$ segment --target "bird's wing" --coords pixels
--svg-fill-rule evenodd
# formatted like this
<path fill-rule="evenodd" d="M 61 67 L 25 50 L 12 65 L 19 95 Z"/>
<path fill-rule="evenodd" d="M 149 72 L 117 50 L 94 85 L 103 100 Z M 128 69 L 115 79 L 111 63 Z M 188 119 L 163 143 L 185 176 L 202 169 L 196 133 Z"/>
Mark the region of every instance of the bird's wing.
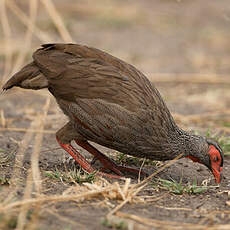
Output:
<path fill-rule="evenodd" d="M 166 142 L 169 131 L 175 127 L 174 122 L 164 102 L 156 88 L 152 85 L 144 75 L 134 67 L 102 51 L 96 49 L 78 45 L 50 44 L 35 52 L 33 56 L 35 63 L 43 74 L 48 79 L 49 85 L 49 89 L 57 99 L 60 106 L 63 110 L 76 115 L 75 111 L 78 111 L 80 123 L 89 126 L 91 131 L 86 128 L 83 136 L 89 134 L 88 138 L 108 147 L 114 147 L 109 145 L 110 141 L 106 144 L 107 139 L 119 144 L 120 142 L 131 143 L 130 145 L 143 147 L 143 151 L 151 153 L 153 144 L 156 152 L 162 151 L 162 143 Z M 92 133 L 104 135 L 102 139 L 95 137 Z M 145 146 L 148 141 L 148 148 Z"/>
<path fill-rule="evenodd" d="M 74 101 L 78 98 L 91 99 L 101 99 L 111 103 L 115 103 L 132 111 L 141 108 L 146 108 L 150 106 L 165 107 L 165 105 L 159 93 L 151 84 L 145 76 L 133 66 L 128 64 L 117 58 L 97 49 L 74 44 L 47 44 L 35 52 L 33 56 L 35 62 L 39 69 L 49 81 L 49 90 L 57 97 L 70 101 Z"/>

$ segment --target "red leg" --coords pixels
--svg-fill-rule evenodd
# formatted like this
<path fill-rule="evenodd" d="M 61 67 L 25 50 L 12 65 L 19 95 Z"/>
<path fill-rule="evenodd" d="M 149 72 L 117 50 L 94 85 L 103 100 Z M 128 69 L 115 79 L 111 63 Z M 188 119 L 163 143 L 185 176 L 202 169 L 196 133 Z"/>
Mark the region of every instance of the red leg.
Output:
<path fill-rule="evenodd" d="M 80 146 L 96 157 L 104 166 L 106 168 L 108 168 L 114 172 L 119 175 L 123 175 L 122 174 L 119 169 L 116 168 L 117 165 L 110 159 L 105 155 L 97 150 L 96 148 L 91 145 L 86 141 L 80 141 L 75 139 L 75 142 Z"/>
<path fill-rule="evenodd" d="M 131 173 L 134 173 L 138 175 L 139 174 L 139 170 L 132 168 L 121 166 L 118 165 L 105 155 L 99 151 L 94 147 L 86 141 L 82 141 L 75 139 L 75 142 L 80 146 L 86 150 L 90 153 L 102 163 L 105 169 L 109 169 L 116 173 L 120 175 L 122 175 L 121 171 L 125 172 L 124 171 Z M 147 175 L 146 173 L 142 171 L 141 174 Z"/>
<path fill-rule="evenodd" d="M 84 157 L 70 144 L 66 144 L 62 143 L 57 137 L 57 140 L 60 146 L 71 155 L 74 159 L 83 169 L 89 173 L 96 171 Z M 100 172 L 96 173 L 102 176 L 106 176 L 112 178 L 120 179 L 121 177 L 117 175 L 111 175 L 106 173 Z"/>

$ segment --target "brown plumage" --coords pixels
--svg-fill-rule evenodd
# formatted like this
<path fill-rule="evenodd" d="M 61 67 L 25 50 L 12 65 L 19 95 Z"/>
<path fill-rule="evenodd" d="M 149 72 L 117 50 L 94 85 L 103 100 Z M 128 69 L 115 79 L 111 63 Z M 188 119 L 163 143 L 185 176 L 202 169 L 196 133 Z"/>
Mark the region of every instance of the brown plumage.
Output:
<path fill-rule="evenodd" d="M 52 93 L 60 107 L 69 118 L 69 122 L 61 129 L 57 133 L 57 140 L 62 147 L 73 156 L 75 160 L 79 163 L 89 172 L 94 170 L 92 166 L 71 146 L 70 141 L 75 140 L 77 144 L 86 149 L 102 162 L 105 167 L 110 169 L 120 175 L 123 170 L 136 171 L 136 170 L 115 165 L 115 163 L 90 145 L 87 141 L 92 141 L 99 144 L 136 157 L 143 157 L 154 160 L 168 160 L 174 158 L 183 152 L 184 156 L 207 166 L 213 173 L 217 182 L 220 183 L 220 175 L 223 165 L 223 156 L 221 148 L 217 143 L 200 136 L 190 134 L 184 131 L 177 126 L 161 96 L 158 91 L 141 72 L 131 65 L 100 50 L 75 44 L 45 44 L 33 54 L 33 62 L 29 64 L 11 78 L 2 88 L 6 90 L 15 86 L 31 89 L 36 89 L 47 88 Z"/>

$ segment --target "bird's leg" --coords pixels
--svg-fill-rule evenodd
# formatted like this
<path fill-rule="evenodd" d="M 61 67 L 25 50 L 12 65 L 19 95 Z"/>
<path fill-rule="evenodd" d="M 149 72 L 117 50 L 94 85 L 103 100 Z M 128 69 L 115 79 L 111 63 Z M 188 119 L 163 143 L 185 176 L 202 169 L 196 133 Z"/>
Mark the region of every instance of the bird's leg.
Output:
<path fill-rule="evenodd" d="M 122 175 L 122 172 L 126 172 L 133 173 L 138 175 L 139 174 L 139 170 L 132 168 L 121 166 L 118 165 L 105 155 L 99 151 L 93 146 L 86 141 L 84 139 L 84 141 L 76 139 L 75 138 L 75 142 L 80 146 L 86 150 L 90 153 L 97 159 L 102 163 L 105 169 L 109 169 L 116 173 L 120 175 Z M 145 171 L 140 173 L 146 175 Z"/>
<path fill-rule="evenodd" d="M 75 142 L 80 146 L 86 150 L 90 153 L 103 164 L 104 167 L 109 169 L 116 173 L 116 174 L 121 175 L 123 175 L 122 174 L 118 168 L 117 170 L 116 164 L 110 159 L 105 155 L 97 150 L 96 148 L 91 145 L 86 141 L 82 141 L 82 140 L 75 139 Z"/>
<path fill-rule="evenodd" d="M 91 172 L 95 171 L 88 161 L 70 144 L 66 144 L 62 143 L 57 137 L 57 140 L 60 146 L 72 156 L 75 161 L 81 165 L 81 167 L 89 173 L 93 173 Z"/>
<path fill-rule="evenodd" d="M 57 141 L 62 148 L 70 154 L 73 158 L 83 169 L 89 173 L 96 171 L 86 159 L 70 144 L 71 140 L 74 140 L 72 139 L 76 138 L 76 132 L 73 128 L 70 122 L 68 123 L 56 133 L 56 137 Z M 106 176 L 112 178 L 121 178 L 120 176 L 107 174 L 108 173 L 98 172 L 99 175 Z"/>

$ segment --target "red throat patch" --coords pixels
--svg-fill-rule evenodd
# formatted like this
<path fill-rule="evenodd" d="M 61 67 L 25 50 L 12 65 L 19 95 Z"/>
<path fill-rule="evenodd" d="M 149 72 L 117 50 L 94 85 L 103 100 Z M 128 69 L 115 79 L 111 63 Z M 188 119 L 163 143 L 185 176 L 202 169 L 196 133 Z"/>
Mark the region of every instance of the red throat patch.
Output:
<path fill-rule="evenodd" d="M 213 156 L 214 155 L 215 157 L 217 154 L 220 159 L 221 157 L 219 152 L 214 145 L 210 145 L 209 148 L 209 152 L 210 156 Z"/>

